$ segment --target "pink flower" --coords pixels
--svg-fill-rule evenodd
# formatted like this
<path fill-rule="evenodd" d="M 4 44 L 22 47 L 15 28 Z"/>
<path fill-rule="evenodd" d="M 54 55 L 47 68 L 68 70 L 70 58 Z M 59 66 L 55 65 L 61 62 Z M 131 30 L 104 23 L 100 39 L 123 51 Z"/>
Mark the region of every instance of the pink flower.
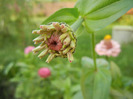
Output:
<path fill-rule="evenodd" d="M 111 40 L 111 36 L 110 35 L 106 35 L 108 36 L 105 36 L 104 40 L 103 40 L 99 43 L 96 45 L 95 50 L 97 53 L 97 54 L 101 56 L 102 55 L 109 56 L 113 56 L 114 57 L 118 56 L 121 50 L 120 48 L 120 44 L 117 42 L 113 40 Z"/>
<path fill-rule="evenodd" d="M 24 53 L 27 54 L 31 52 L 32 52 L 32 50 L 36 47 L 32 46 L 29 46 L 24 49 Z"/>
<path fill-rule="evenodd" d="M 46 78 L 50 76 L 51 74 L 51 72 L 49 68 L 42 67 L 44 68 L 40 68 L 38 71 L 38 75 L 42 78 Z"/>

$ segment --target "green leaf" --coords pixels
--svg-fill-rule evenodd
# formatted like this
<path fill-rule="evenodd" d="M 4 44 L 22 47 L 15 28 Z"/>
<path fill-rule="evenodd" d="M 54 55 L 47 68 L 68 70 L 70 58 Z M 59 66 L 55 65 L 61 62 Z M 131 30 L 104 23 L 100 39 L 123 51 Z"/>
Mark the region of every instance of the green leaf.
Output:
<path fill-rule="evenodd" d="M 65 86 L 64 99 L 71 99 L 71 82 L 70 78 L 67 78 L 65 81 L 65 85 L 64 88 Z"/>
<path fill-rule="evenodd" d="M 82 57 L 81 62 L 82 66 L 85 67 L 92 68 L 94 65 L 93 60 L 91 58 L 84 56 L 86 57 Z"/>
<path fill-rule="evenodd" d="M 81 80 L 81 87 L 84 98 L 85 99 L 107 99 L 109 95 L 110 86 L 111 82 L 111 76 L 109 70 L 105 67 L 98 67 L 98 69 L 96 72 L 94 68 L 90 68 L 87 70 L 86 71 L 88 72 L 83 71 L 83 74 Z"/>
<path fill-rule="evenodd" d="M 102 66 L 107 67 L 109 70 L 109 64 L 106 60 L 102 58 L 97 58 L 99 59 L 96 59 L 97 64 L 99 67 Z"/>
<path fill-rule="evenodd" d="M 121 91 L 111 88 L 110 93 L 111 97 L 114 99 L 122 99 L 122 98 L 126 99 L 126 98 L 122 93 Z"/>
<path fill-rule="evenodd" d="M 93 59 L 92 59 L 88 57 L 82 57 L 81 63 L 83 67 L 93 68 L 92 67 L 94 66 Z M 103 68 L 103 66 L 107 68 L 109 68 L 109 64 L 106 60 L 102 58 L 98 58 L 97 60 L 96 58 L 97 65 L 98 67 L 102 66 Z"/>
<path fill-rule="evenodd" d="M 80 91 L 80 85 L 78 84 L 79 85 L 75 85 L 71 86 L 71 92 L 74 93 Z"/>
<path fill-rule="evenodd" d="M 89 13 L 93 12 L 97 10 L 105 7 L 106 6 L 118 1 L 121 1 L 119 0 L 78 0 L 75 6 L 77 9 L 78 7 L 79 12 L 83 15 L 85 15 Z"/>
<path fill-rule="evenodd" d="M 110 93 L 112 98 L 115 99 L 133 99 L 133 94 L 130 92 L 126 90 L 120 90 L 111 88 L 111 89 Z"/>
<path fill-rule="evenodd" d="M 119 66 L 117 66 L 112 60 L 110 63 L 111 70 L 111 74 L 113 79 L 116 79 L 122 76 Z"/>
<path fill-rule="evenodd" d="M 14 63 L 12 62 L 8 64 L 5 69 L 4 72 L 5 75 L 9 75 L 8 74 L 13 67 L 14 65 Z"/>
<path fill-rule="evenodd" d="M 60 10 L 59 10 L 53 14 L 44 21 L 43 20 L 42 24 L 47 24 L 51 22 L 64 22 L 70 25 L 71 25 L 78 19 L 79 15 L 77 8 L 64 8 Z"/>
<path fill-rule="evenodd" d="M 78 92 L 74 95 L 72 99 L 83 99 L 82 92 L 80 91 Z"/>
<path fill-rule="evenodd" d="M 82 66 L 86 68 L 83 68 L 83 73 L 81 79 L 81 87 L 84 98 L 85 99 L 107 99 L 109 94 L 110 87 L 111 81 L 111 76 L 109 68 L 109 64 L 105 59 L 101 58 L 100 58 L 96 60 L 97 64 L 97 66 L 98 70 L 96 71 L 95 72 L 94 66 L 93 59 L 92 59 L 88 57 L 83 57 L 81 61 Z"/>
<path fill-rule="evenodd" d="M 133 7 L 133 0 L 79 0 L 76 5 L 75 7 L 79 9 L 80 12 L 85 19 L 85 25 L 88 31 L 92 32 L 93 31 L 97 31 L 105 27 L 110 24 L 116 20 L 121 16 L 127 12 L 127 11 Z"/>

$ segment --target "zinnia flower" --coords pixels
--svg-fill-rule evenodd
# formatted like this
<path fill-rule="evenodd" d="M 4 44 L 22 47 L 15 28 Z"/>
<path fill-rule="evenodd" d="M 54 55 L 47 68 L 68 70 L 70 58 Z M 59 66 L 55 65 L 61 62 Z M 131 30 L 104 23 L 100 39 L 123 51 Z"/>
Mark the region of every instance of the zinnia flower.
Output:
<path fill-rule="evenodd" d="M 38 75 L 42 78 L 48 78 L 51 74 L 51 72 L 49 68 L 40 68 L 38 71 Z"/>
<path fill-rule="evenodd" d="M 33 50 L 34 53 L 36 53 L 41 50 L 43 50 L 38 56 L 40 59 L 45 56 L 45 55 L 49 53 L 50 54 L 47 59 L 46 62 L 48 63 L 55 57 L 67 57 L 70 62 L 74 61 L 73 60 L 73 54 L 75 50 L 76 43 L 76 39 L 74 34 L 70 26 L 64 23 L 52 22 L 54 23 L 51 23 L 47 25 L 40 25 L 40 30 L 35 30 L 31 33 L 35 34 L 39 34 L 41 36 L 39 36 L 33 40 L 35 45 L 36 44 L 41 43 L 39 46 L 34 49 Z"/>
<path fill-rule="evenodd" d="M 24 49 L 24 53 L 27 54 L 31 52 L 35 47 L 33 46 L 29 46 Z"/>
<path fill-rule="evenodd" d="M 96 45 L 95 49 L 98 55 L 112 56 L 114 57 L 118 56 L 121 50 L 120 49 L 120 44 L 117 42 L 113 40 L 111 40 L 111 36 L 110 35 L 106 35 L 104 38 L 104 40 L 103 40 L 99 43 Z"/>

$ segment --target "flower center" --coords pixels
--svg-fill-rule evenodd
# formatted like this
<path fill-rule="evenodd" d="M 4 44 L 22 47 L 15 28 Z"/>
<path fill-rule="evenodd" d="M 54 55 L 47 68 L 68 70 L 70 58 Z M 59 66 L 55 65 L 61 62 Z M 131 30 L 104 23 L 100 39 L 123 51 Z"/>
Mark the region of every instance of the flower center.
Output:
<path fill-rule="evenodd" d="M 104 40 L 111 40 L 111 35 L 106 35 L 104 38 Z"/>
<path fill-rule="evenodd" d="M 106 47 L 106 49 L 111 49 L 113 46 L 111 42 L 112 41 L 106 41 L 105 39 L 104 44 Z"/>
<path fill-rule="evenodd" d="M 57 44 L 56 40 L 55 42 L 54 40 L 51 44 L 56 46 Z"/>
<path fill-rule="evenodd" d="M 60 40 L 58 35 L 52 35 L 48 40 L 47 44 L 49 48 L 49 49 L 53 50 L 58 51 L 62 48 L 62 44 Z"/>

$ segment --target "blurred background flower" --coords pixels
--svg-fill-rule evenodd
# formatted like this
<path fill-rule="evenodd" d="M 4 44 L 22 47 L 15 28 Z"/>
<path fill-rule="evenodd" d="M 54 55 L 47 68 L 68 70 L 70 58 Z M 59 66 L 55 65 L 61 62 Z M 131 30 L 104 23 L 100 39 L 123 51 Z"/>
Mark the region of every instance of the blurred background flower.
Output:
<path fill-rule="evenodd" d="M 27 54 L 31 52 L 32 52 L 32 50 L 36 47 L 32 46 L 29 46 L 24 49 L 24 53 Z"/>
<path fill-rule="evenodd" d="M 98 55 L 112 56 L 114 57 L 118 56 L 119 52 L 120 54 L 121 49 L 120 48 L 120 44 L 117 42 L 113 40 L 111 40 L 111 36 L 110 35 L 106 35 L 104 38 L 104 40 L 100 41 L 101 42 L 97 44 L 95 48 L 96 51 Z"/>
<path fill-rule="evenodd" d="M 43 78 L 48 78 L 51 74 L 51 72 L 49 68 L 40 68 L 38 71 L 38 75 Z"/>

